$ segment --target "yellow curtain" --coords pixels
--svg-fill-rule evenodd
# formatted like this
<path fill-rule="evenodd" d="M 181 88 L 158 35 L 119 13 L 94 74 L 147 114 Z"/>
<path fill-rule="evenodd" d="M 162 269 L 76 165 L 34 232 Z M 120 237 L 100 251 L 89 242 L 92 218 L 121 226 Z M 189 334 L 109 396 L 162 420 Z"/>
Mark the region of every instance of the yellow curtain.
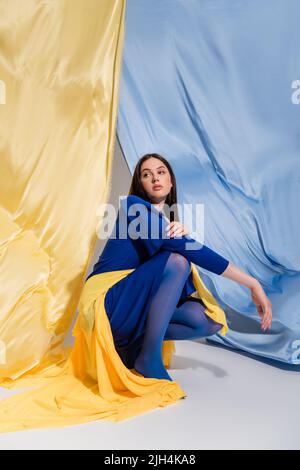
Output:
<path fill-rule="evenodd" d="M 177 382 L 146 378 L 124 366 L 115 350 L 109 322 L 104 307 L 104 296 L 107 288 L 132 270 L 108 273 L 84 283 L 88 267 L 96 244 L 97 208 L 108 199 L 111 185 L 111 174 L 124 32 L 125 0 L 12 0 L 0 3 L 0 148 L 1 162 L 0 185 L 0 385 L 5 388 L 30 387 L 29 391 L 10 396 L 0 402 L 0 432 L 77 424 L 97 419 L 122 420 L 159 406 L 166 406 L 186 396 Z M 192 268 L 198 295 L 206 300 L 207 312 L 215 318 L 224 321 L 224 334 L 227 329 L 224 313 L 203 285 L 195 267 Z M 79 314 L 73 331 L 74 345 L 64 349 L 63 344 L 79 303 Z M 163 361 L 169 367 L 175 348 L 172 340 L 163 343 Z M 95 327 L 89 328 L 89 313 Z"/>
<path fill-rule="evenodd" d="M 11 0 L 0 3 L 0 80 L 5 89 L 5 103 L 0 104 L 1 141 L 0 200 L 0 330 L 1 351 L 0 378 L 15 379 L 50 357 L 60 355 L 63 342 L 76 311 L 86 272 L 96 244 L 97 207 L 106 200 L 110 190 L 111 165 L 113 156 L 119 82 L 124 30 L 124 0 L 54 0 L 50 1 L 30 0 Z"/>

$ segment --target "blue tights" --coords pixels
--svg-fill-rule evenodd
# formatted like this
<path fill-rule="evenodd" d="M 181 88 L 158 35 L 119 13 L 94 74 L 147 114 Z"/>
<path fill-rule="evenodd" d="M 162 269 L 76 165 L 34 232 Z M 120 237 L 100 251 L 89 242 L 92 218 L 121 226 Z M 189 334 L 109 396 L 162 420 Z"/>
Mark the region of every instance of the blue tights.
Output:
<path fill-rule="evenodd" d="M 162 280 L 158 289 L 152 300 L 147 318 L 146 329 L 141 348 L 139 348 L 139 353 L 134 362 L 134 368 L 145 377 L 152 377 L 162 379 L 172 380 L 164 367 L 162 359 L 162 340 L 182 340 L 191 339 L 213 335 L 221 329 L 222 325 L 209 318 L 204 312 L 205 307 L 197 300 L 187 300 L 181 305 L 177 307 L 183 287 L 190 273 L 190 263 L 186 258 L 177 253 L 171 253 L 168 259 L 163 272 Z"/>

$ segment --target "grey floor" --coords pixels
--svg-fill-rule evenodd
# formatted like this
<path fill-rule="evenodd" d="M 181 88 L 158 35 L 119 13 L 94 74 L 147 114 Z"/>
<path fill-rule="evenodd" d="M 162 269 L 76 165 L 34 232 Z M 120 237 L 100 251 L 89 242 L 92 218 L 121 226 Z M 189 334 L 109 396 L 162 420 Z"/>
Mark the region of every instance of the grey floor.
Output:
<path fill-rule="evenodd" d="M 144 449 L 150 450 L 159 449 L 295 449 L 300 449 L 299 421 L 300 415 L 299 392 L 299 372 L 281 369 L 239 354 L 231 350 L 208 343 L 204 340 L 196 341 L 177 341 L 173 365 L 169 372 L 173 379 L 178 381 L 188 397 L 164 408 L 156 409 L 134 418 L 118 423 L 103 421 L 55 429 L 30 430 L 10 433 L 0 434 L 0 449 L 94 449 L 121 450 Z M 13 392 L 0 388 L 0 397 L 4 398 Z"/>
<path fill-rule="evenodd" d="M 0 449 L 139 449 L 193 449 L 300 449 L 299 419 L 300 415 L 299 393 L 300 377 L 299 372 L 273 366 L 222 347 L 201 340 L 199 341 L 177 341 L 173 367 L 169 372 L 173 379 L 178 381 L 187 394 L 187 398 L 165 408 L 157 409 L 121 423 L 102 421 L 76 426 L 54 429 L 30 430 L 4 434 L 0 434 Z M 117 142 L 114 160 L 112 188 L 109 202 L 117 204 L 118 196 L 127 194 L 131 178 L 126 162 Z M 103 241 L 98 241 L 89 270 L 91 270 L 103 248 Z M 0 399 L 23 390 L 13 391 L 0 388 Z"/>

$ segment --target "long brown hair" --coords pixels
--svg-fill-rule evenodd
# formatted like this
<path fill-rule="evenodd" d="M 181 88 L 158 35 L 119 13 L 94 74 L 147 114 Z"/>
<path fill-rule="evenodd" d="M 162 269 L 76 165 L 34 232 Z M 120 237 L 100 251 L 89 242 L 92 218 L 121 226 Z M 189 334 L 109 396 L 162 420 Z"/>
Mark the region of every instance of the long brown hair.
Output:
<path fill-rule="evenodd" d="M 175 220 L 178 220 L 178 216 L 176 207 L 177 203 L 177 191 L 176 180 L 175 175 L 169 162 L 162 156 L 153 152 L 152 154 L 146 154 L 139 159 L 135 167 L 129 191 L 129 195 L 135 195 L 140 197 L 151 203 L 152 203 L 142 185 L 141 180 L 141 167 L 144 161 L 145 161 L 152 157 L 160 160 L 167 168 L 170 174 L 171 180 L 173 185 L 169 193 L 166 198 L 165 203 L 169 208 L 174 205 L 173 209 L 169 211 L 168 216 L 171 222 Z"/>

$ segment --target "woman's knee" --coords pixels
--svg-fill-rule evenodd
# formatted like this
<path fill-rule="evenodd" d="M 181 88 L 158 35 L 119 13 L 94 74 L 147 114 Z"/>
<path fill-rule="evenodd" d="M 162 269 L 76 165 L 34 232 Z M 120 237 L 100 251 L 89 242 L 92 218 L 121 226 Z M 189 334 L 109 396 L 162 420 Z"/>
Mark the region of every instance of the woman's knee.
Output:
<path fill-rule="evenodd" d="M 217 333 L 222 329 L 223 325 L 219 323 L 216 322 L 215 321 L 211 327 L 211 332 L 209 336 Z"/>
<path fill-rule="evenodd" d="M 188 275 L 191 270 L 191 266 L 189 261 L 182 255 L 178 253 L 174 253 L 172 252 L 169 257 L 167 262 L 166 269 L 166 270 L 171 271 L 177 274 L 181 273 L 184 275 Z"/>
<path fill-rule="evenodd" d="M 208 321 L 204 326 L 202 322 L 199 326 L 200 327 L 195 326 L 195 335 L 201 336 L 202 337 L 206 337 L 211 336 L 215 334 L 221 330 L 223 325 L 216 322 L 210 319 L 208 319 L 212 321 Z"/>

